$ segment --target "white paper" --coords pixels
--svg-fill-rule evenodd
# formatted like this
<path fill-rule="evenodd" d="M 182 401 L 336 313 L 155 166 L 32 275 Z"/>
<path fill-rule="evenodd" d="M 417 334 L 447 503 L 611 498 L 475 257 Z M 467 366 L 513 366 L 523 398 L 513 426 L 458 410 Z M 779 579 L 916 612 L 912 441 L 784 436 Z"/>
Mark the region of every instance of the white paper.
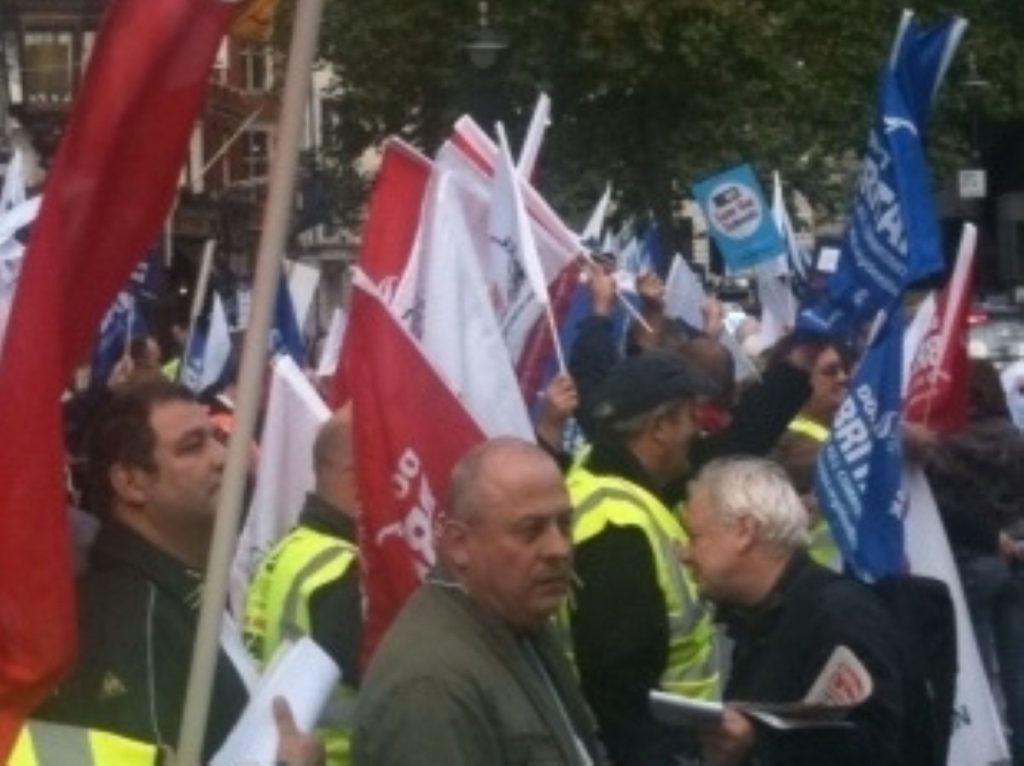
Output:
<path fill-rule="evenodd" d="M 340 681 L 341 673 L 336 663 L 310 638 L 302 637 L 293 644 L 284 643 L 268 667 L 243 713 L 221 748 L 211 761 L 211 766 L 272 766 L 276 761 L 278 735 L 272 711 L 272 700 L 281 695 L 287 700 L 298 728 L 307 732 L 314 728 L 327 702 Z"/>

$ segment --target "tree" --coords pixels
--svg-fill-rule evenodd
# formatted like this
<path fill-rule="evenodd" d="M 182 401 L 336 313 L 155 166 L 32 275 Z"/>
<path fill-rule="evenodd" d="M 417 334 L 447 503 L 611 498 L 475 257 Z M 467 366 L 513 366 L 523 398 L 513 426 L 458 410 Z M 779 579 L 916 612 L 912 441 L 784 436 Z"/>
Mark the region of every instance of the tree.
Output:
<path fill-rule="evenodd" d="M 490 4 L 493 23 L 510 43 L 489 85 L 501 100 L 513 142 L 522 133 L 538 90 L 546 90 L 553 98 L 553 121 L 542 153 L 539 186 L 572 223 L 584 216 L 609 178 L 621 193 L 620 208 L 668 220 L 673 199 L 685 194 L 691 182 L 732 163 L 749 160 L 765 175 L 775 168 L 825 212 L 844 208 L 873 107 L 877 73 L 887 54 L 900 10 L 887 0 L 789 0 L 536 0 Z M 462 46 L 474 32 L 478 12 L 472 0 L 349 0 L 328 5 L 322 41 L 323 55 L 337 67 L 341 83 L 334 98 L 331 155 L 351 180 L 351 162 L 389 135 L 398 135 L 432 154 L 456 117 L 473 109 L 474 76 Z M 1016 41 L 1024 37 L 1024 11 L 1015 3 L 960 0 L 959 11 L 975 20 L 964 46 L 993 85 L 987 97 L 995 116 L 1024 115 L 1024 54 Z M 940 168 L 965 155 L 971 107 L 959 83 L 965 75 L 963 51 L 950 74 L 933 127 L 932 142 Z M 939 0 L 918 2 L 922 18 L 938 18 L 957 10 Z M 346 200 L 350 211 L 358 210 L 359 194 Z"/>

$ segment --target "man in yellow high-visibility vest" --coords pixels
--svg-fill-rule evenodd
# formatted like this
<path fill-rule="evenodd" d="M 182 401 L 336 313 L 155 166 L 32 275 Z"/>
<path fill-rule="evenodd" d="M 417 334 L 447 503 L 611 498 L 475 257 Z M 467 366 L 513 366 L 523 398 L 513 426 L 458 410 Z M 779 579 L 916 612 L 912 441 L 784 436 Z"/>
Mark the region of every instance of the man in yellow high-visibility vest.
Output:
<path fill-rule="evenodd" d="M 344 681 L 322 717 L 320 733 L 326 743 L 329 765 L 348 764 L 350 722 L 359 678 L 358 662 L 362 623 L 356 527 L 357 507 L 350 407 L 340 410 L 321 427 L 313 448 L 315 491 L 308 495 L 297 526 L 276 545 L 262 563 L 251 584 L 246 601 L 244 632 L 247 647 L 264 667 L 284 640 L 309 635 L 339 664 Z"/>
<path fill-rule="evenodd" d="M 574 589 L 570 617 L 574 654 L 584 690 L 615 762 L 633 764 L 666 764 L 696 745 L 684 731 L 660 724 L 649 713 L 647 698 L 649 690 L 659 688 L 693 697 L 714 697 L 719 685 L 714 633 L 710 618 L 678 556 L 686 541 L 677 510 L 665 496 L 667 487 L 687 474 L 689 446 L 697 432 L 692 415 L 697 395 L 714 393 L 714 387 L 702 373 L 669 353 L 653 352 L 619 362 L 601 385 L 591 417 L 596 425 L 591 452 L 570 471 L 567 481 L 574 508 L 573 536 L 579 585 Z"/>

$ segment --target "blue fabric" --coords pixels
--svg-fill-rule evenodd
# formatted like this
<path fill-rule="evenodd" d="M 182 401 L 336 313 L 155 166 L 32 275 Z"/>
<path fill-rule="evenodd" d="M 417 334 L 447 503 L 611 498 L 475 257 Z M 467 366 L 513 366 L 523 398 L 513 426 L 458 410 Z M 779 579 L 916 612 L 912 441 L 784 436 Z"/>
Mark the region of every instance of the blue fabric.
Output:
<path fill-rule="evenodd" d="M 784 250 L 784 243 L 772 217 L 762 189 L 750 165 L 745 164 L 730 169 L 694 184 L 692 192 L 708 223 L 708 229 L 720 251 L 729 271 L 737 271 L 751 267 L 762 261 L 775 257 Z"/>
<path fill-rule="evenodd" d="M 91 360 L 90 387 L 105 385 L 117 362 L 125 353 L 131 339 L 148 334 L 149 328 L 142 311 L 143 300 L 156 300 L 163 278 L 163 264 L 160 247 L 154 247 L 137 265 L 123 288 L 103 318 Z"/>
<path fill-rule="evenodd" d="M 946 54 L 957 42 L 952 22 L 933 29 L 921 30 L 911 23 L 899 41 L 893 67 L 886 63 L 878 87 L 876 115 L 868 137 L 860 178 L 842 242 L 838 268 L 829 281 L 827 294 L 801 308 L 797 324 L 804 329 L 835 335 L 851 335 L 859 326 L 899 298 L 907 286 L 944 269 L 944 262 L 940 228 L 936 214 L 923 141 L 924 128 Z"/>
<path fill-rule="evenodd" d="M 282 275 L 279 281 L 275 299 L 273 322 L 270 333 L 269 344 L 269 350 L 271 354 L 288 354 L 300 368 L 305 366 L 306 353 L 301 332 L 299 327 L 287 282 Z"/>
<path fill-rule="evenodd" d="M 902 446 L 900 425 L 902 350 L 904 324 L 901 310 L 889 316 L 869 347 L 851 382 L 848 392 L 836 415 L 828 438 L 819 454 L 815 475 L 815 492 L 821 511 L 828 522 L 845 560 L 861 577 L 871 580 L 904 570 L 904 539 L 903 522 L 905 499 L 902 490 Z"/>

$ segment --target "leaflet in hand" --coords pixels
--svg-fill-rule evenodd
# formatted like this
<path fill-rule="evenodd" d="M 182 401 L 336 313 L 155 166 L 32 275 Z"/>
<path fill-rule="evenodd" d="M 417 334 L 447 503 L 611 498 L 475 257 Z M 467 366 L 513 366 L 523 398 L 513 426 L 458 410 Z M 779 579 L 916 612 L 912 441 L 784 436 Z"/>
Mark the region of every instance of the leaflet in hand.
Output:
<path fill-rule="evenodd" d="M 336 663 L 310 638 L 302 637 L 293 644 L 285 643 L 278 650 L 253 693 L 247 706 L 221 748 L 211 761 L 211 766 L 236 766 L 240 764 L 273 764 L 276 760 L 278 736 L 272 710 L 272 701 L 277 695 L 287 699 L 298 729 L 309 732 L 314 728 L 324 707 L 340 680 L 340 672 Z"/>
<path fill-rule="evenodd" d="M 848 725 L 843 719 L 847 712 L 869 698 L 873 690 L 873 683 L 869 673 L 853 652 L 845 646 L 838 646 L 802 701 L 789 703 L 770 703 L 731 701 L 727 704 L 694 699 L 657 690 L 649 691 L 649 702 L 654 717 L 666 724 L 688 726 L 716 723 L 723 716 L 726 706 L 739 710 L 769 726 L 780 730 L 825 727 L 840 727 Z"/>

